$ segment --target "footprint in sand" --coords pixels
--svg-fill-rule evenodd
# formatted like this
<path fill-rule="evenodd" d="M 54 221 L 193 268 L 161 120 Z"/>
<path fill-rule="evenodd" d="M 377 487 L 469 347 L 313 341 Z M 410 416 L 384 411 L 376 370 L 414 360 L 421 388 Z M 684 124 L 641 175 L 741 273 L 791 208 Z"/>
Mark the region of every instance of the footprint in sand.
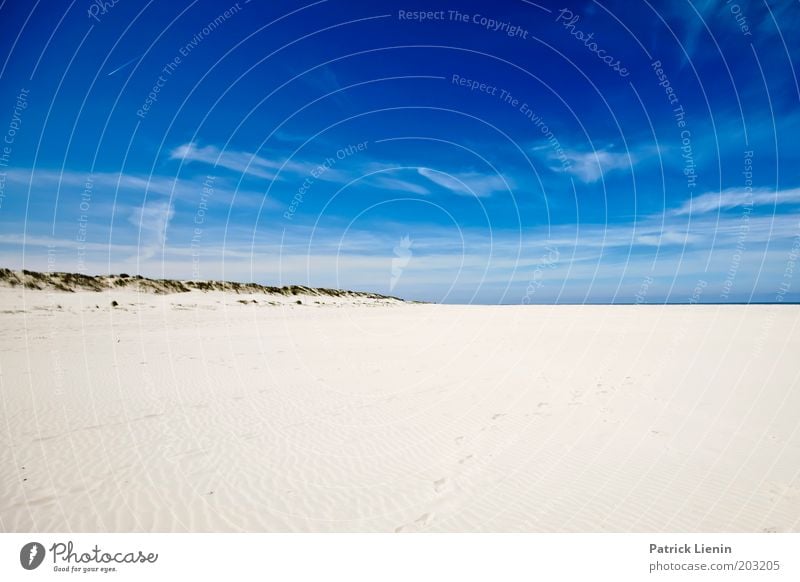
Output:
<path fill-rule="evenodd" d="M 451 489 L 450 484 L 450 480 L 445 477 L 437 480 L 433 482 L 434 489 L 437 493 L 441 493 Z"/>
<path fill-rule="evenodd" d="M 434 516 L 432 513 L 425 513 L 413 522 L 399 527 L 395 529 L 395 533 L 417 532 L 427 527 L 432 523 Z"/>

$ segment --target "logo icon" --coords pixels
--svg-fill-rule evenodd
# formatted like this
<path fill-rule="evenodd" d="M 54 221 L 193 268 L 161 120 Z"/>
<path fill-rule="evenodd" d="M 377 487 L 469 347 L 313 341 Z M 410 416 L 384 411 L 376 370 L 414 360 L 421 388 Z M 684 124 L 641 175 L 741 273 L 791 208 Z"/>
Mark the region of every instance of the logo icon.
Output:
<path fill-rule="evenodd" d="M 29 542 L 23 546 L 20 552 L 20 562 L 23 568 L 27 570 L 33 570 L 40 566 L 45 557 L 45 549 L 43 545 L 37 542 Z"/>

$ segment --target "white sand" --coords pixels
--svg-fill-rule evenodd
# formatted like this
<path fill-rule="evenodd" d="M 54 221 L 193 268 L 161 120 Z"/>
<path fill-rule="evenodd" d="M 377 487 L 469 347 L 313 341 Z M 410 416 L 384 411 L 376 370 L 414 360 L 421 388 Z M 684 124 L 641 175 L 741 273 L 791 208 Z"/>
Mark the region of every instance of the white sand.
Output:
<path fill-rule="evenodd" d="M 155 296 L 131 291 L 60 293 L 0 288 L 0 530 L 19 531 L 800 531 L 800 308 L 795 306 L 513 307 L 410 305 L 340 298 L 276 298 L 208 292 Z"/>

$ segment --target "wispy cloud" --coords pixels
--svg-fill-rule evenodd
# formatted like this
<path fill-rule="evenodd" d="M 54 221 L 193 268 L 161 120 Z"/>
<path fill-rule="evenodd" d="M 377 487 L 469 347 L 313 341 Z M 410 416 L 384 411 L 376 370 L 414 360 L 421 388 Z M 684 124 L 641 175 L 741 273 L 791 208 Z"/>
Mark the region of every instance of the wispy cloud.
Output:
<path fill-rule="evenodd" d="M 509 191 L 513 186 L 509 179 L 504 178 L 497 174 L 486 174 L 475 172 L 448 173 L 427 168 L 419 168 L 418 173 L 439 186 L 461 195 L 481 197 L 488 197 L 498 192 Z"/>
<path fill-rule="evenodd" d="M 707 23 L 712 17 L 714 13 L 720 11 L 719 2 L 716 0 L 697 0 L 689 6 L 675 6 L 675 9 L 671 15 L 675 20 L 684 20 L 683 45 L 683 49 L 687 52 L 682 57 L 682 66 L 686 65 L 689 60 L 694 59 L 697 55 L 697 47 L 704 35 L 710 35 L 706 29 L 708 25 Z"/>
<path fill-rule="evenodd" d="M 688 200 L 671 213 L 676 216 L 701 214 L 721 210 L 725 210 L 751 204 L 755 206 L 793 204 L 800 203 L 800 188 L 781 190 L 774 190 L 766 188 L 758 188 L 751 191 L 743 188 L 731 188 L 718 192 L 708 192 Z"/>
<path fill-rule="evenodd" d="M 523 232 L 464 228 L 456 241 L 451 230 L 443 226 L 419 225 L 408 233 L 413 240 L 413 259 L 403 271 L 403 287 L 419 299 L 471 301 L 475 296 L 493 303 L 511 286 L 503 302 L 519 302 L 538 267 L 546 278 L 545 287 L 537 292 L 537 301 L 562 300 L 630 300 L 637 291 L 643 276 L 661 277 L 668 282 L 657 295 L 654 287 L 649 300 L 669 294 L 676 300 L 687 300 L 698 278 L 709 280 L 709 289 L 722 282 L 736 252 L 740 257 L 736 283 L 740 300 L 757 287 L 763 294 L 770 291 L 775 280 L 760 273 L 783 273 L 795 239 L 800 232 L 800 214 L 752 215 L 745 225 L 739 216 L 710 214 L 690 221 L 685 217 L 646 218 L 623 224 L 571 224 L 527 229 Z M 298 225 L 290 231 L 259 230 L 254 240 L 252 229 L 242 225 L 211 226 L 204 232 L 201 252 L 202 276 L 274 283 L 297 283 L 390 292 L 392 260 L 397 260 L 397 241 L 404 236 L 409 225 L 388 223 L 361 230 L 349 228 L 345 237 L 340 225 Z M 189 246 L 191 224 L 180 224 L 173 209 L 162 201 L 144 209 L 130 209 L 128 233 L 115 228 L 113 241 L 82 246 L 91 271 L 106 272 L 109 254 L 113 254 L 115 269 L 191 278 L 191 255 L 199 251 Z M 59 268 L 70 270 L 66 261 L 77 252 L 79 243 L 74 238 L 61 240 L 31 233 L 27 235 L 0 235 L 0 247 L 57 248 L 62 257 Z M 558 249 L 559 261 L 542 272 L 540 262 L 548 248 Z M 28 268 L 46 268 L 47 253 L 26 253 L 26 262 L 38 256 L 41 262 L 27 264 Z M 19 265 L 19 250 L 1 255 L 10 266 Z M 135 246 L 137 228 L 142 228 L 140 246 Z M 720 298 L 709 291 L 709 299 Z"/>
<path fill-rule="evenodd" d="M 406 193 L 410 193 L 422 195 L 426 195 L 430 193 L 428 189 L 420 184 L 409 180 L 381 175 L 372 177 L 369 182 L 380 188 L 393 191 L 399 194 Z"/>
<path fill-rule="evenodd" d="M 248 152 L 230 150 L 222 151 L 215 146 L 210 145 L 201 147 L 191 142 L 175 147 L 168 156 L 173 160 L 180 160 L 186 163 L 197 162 L 224 168 L 240 173 L 248 173 L 252 175 L 272 180 L 276 177 L 281 164 Z"/>
<path fill-rule="evenodd" d="M 670 245 L 679 245 L 683 246 L 702 241 L 703 237 L 698 234 L 692 234 L 684 232 L 669 230 L 665 230 L 658 233 L 645 234 L 637 236 L 636 240 L 640 245 L 659 247 Z"/>
<path fill-rule="evenodd" d="M 139 258 L 145 260 L 152 258 L 157 252 L 165 247 L 167 236 L 167 231 L 170 222 L 175 215 L 175 211 L 172 205 L 165 201 L 158 201 L 149 203 L 133 210 L 128 218 L 131 224 L 138 228 L 140 236 Z"/>
<path fill-rule="evenodd" d="M 90 182 L 93 198 L 99 200 L 105 192 L 119 192 L 127 194 L 127 200 L 117 200 L 117 204 L 124 204 L 130 201 L 130 196 L 135 195 L 135 199 L 141 199 L 145 194 L 196 203 L 203 194 L 203 177 L 183 178 L 155 174 L 151 175 L 107 172 L 96 172 L 69 170 L 36 169 L 33 173 L 30 168 L 12 168 L 7 171 L 6 176 L 9 183 L 31 188 L 35 195 L 43 193 L 50 194 L 60 187 L 62 191 L 62 195 L 66 192 L 73 196 L 83 191 Z M 260 207 L 270 208 L 277 207 L 277 203 L 271 200 L 264 201 L 265 193 L 256 191 L 236 188 L 224 179 L 216 178 L 214 182 L 213 196 L 207 202 L 224 205 L 235 203 L 237 206 Z M 111 195 L 104 199 L 109 200 Z"/>
<path fill-rule="evenodd" d="M 67 170 L 61 171 L 49 169 L 37 169 L 33 171 L 27 168 L 15 168 L 8 170 L 7 175 L 9 181 L 21 184 L 28 184 L 35 188 L 58 186 L 83 189 L 89 181 L 92 185 L 92 189 L 101 188 L 128 190 L 133 190 L 166 196 L 173 196 L 182 197 L 192 195 L 196 196 L 199 190 L 186 181 L 180 180 L 173 177 L 154 175 L 149 176 L 116 172 L 96 172 Z"/>
<path fill-rule="evenodd" d="M 201 146 L 191 142 L 176 147 L 170 151 L 169 157 L 173 160 L 180 160 L 186 163 L 197 162 L 227 169 L 242 174 L 246 174 L 270 180 L 294 178 L 299 175 L 304 176 L 310 176 L 316 173 L 316 179 L 333 182 L 345 182 L 351 179 L 351 175 L 341 171 L 329 163 L 325 170 L 320 172 L 319 167 L 327 161 L 324 157 L 315 161 L 301 161 L 284 159 L 279 157 L 273 159 L 251 152 L 232 150 L 223 150 L 213 145 Z"/>
<path fill-rule="evenodd" d="M 348 169 L 337 168 L 336 164 L 344 162 L 337 158 L 331 163 L 329 159 L 324 169 L 320 169 L 327 159 L 323 157 L 318 160 L 298 160 L 272 159 L 250 152 L 231 150 L 222 151 L 214 145 L 200 146 L 194 143 L 185 143 L 170 151 L 170 159 L 207 164 L 271 180 L 294 179 L 304 176 L 313 176 L 315 180 L 346 184 L 366 176 L 364 184 L 387 190 L 424 195 L 430 194 L 430 190 L 425 184 L 432 183 L 460 195 L 487 197 L 495 193 L 509 190 L 513 185 L 511 180 L 497 174 L 486 174 L 474 171 L 449 173 L 427 168 L 418 168 L 354 157 L 347 161 Z M 418 181 L 420 177 L 425 179 L 423 184 Z"/>
<path fill-rule="evenodd" d="M 565 150 L 564 155 L 569 164 L 564 164 L 554 158 L 551 161 L 560 163 L 552 165 L 551 170 L 561 172 L 568 172 L 583 182 L 588 183 L 596 182 L 609 173 L 618 170 L 631 169 L 639 160 L 639 156 L 627 151 L 623 153 L 600 149 L 595 151 L 584 152 L 573 150 Z"/>

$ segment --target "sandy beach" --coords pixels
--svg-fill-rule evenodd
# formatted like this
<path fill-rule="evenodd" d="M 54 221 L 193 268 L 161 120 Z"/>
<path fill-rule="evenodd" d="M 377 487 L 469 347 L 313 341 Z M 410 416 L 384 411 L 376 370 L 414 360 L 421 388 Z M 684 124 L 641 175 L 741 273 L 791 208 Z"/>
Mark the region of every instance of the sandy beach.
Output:
<path fill-rule="evenodd" d="M 448 306 L 359 297 L 276 296 L 220 291 L 157 294 L 128 290 L 66 292 L 17 288 L 0 288 L 0 405 L 0 529 L 6 532 L 61 531 L 382 531 L 602 532 L 675 531 L 800 532 L 800 388 L 799 306 Z"/>

